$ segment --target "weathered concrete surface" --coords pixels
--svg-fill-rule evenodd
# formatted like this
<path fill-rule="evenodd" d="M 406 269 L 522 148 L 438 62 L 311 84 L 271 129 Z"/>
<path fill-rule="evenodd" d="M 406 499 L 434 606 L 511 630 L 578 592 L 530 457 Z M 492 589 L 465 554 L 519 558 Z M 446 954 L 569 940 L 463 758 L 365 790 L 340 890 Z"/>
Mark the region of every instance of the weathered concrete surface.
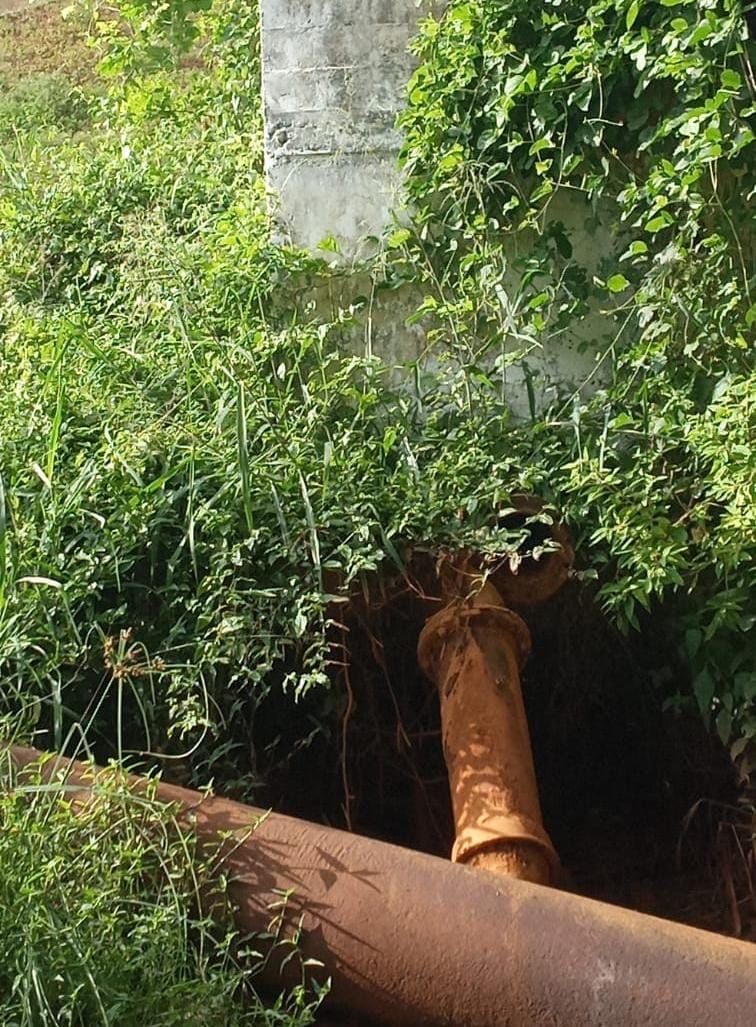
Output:
<path fill-rule="evenodd" d="M 371 255 L 393 214 L 401 216 L 403 202 L 397 158 L 402 141 L 395 121 L 405 102 L 406 87 L 414 66 L 407 46 L 424 15 L 442 13 L 445 0 L 267 0 L 262 0 L 263 82 L 266 134 L 266 169 L 274 207 L 284 237 L 340 264 L 346 272 L 353 261 Z M 614 330 L 611 319 L 595 310 L 579 324 L 549 339 L 544 347 L 535 339 L 524 354 L 521 338 L 504 339 L 498 353 L 490 354 L 491 375 L 499 384 L 515 417 L 528 419 L 532 402 L 537 413 L 561 399 L 605 384 L 611 365 L 601 354 L 611 352 L 611 339 L 602 337 Z M 422 325 L 406 323 L 423 298 L 410 288 L 376 297 L 364 275 L 356 279 L 346 276 L 327 286 L 334 309 L 349 307 L 357 294 L 371 298 L 349 339 L 350 345 L 374 353 L 393 366 L 421 360 L 424 368 L 432 372 L 445 353 L 429 353 Z M 584 264 L 589 278 L 600 270 L 601 257 L 611 252 L 613 241 L 609 227 L 596 228 L 588 205 L 577 198 L 556 195 L 549 206 L 549 220 L 561 221 L 570 236 L 576 259 Z M 516 274 L 505 274 L 501 289 L 516 313 L 519 303 Z M 335 239 L 339 253 L 318 247 L 326 239 Z"/>
<path fill-rule="evenodd" d="M 417 30 L 419 18 L 442 5 L 424 0 L 417 6 L 413 0 L 262 0 L 263 93 L 265 110 L 267 175 L 272 191 L 279 198 L 278 213 L 281 226 L 294 242 L 315 251 L 325 238 L 335 238 L 343 260 L 368 255 L 374 248 L 369 238 L 380 235 L 400 198 L 400 178 L 396 164 L 401 142 L 395 119 L 402 106 L 413 63 L 407 45 Z"/>

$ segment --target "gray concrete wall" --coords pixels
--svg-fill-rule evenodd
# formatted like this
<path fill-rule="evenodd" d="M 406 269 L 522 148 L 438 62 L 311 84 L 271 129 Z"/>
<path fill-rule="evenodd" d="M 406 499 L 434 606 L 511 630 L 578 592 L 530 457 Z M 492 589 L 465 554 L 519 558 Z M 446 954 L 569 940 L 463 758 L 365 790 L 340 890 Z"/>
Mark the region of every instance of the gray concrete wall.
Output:
<path fill-rule="evenodd" d="M 326 237 L 334 237 L 340 252 L 332 256 L 348 269 L 351 261 L 372 255 L 376 247 L 369 237 L 378 237 L 402 206 L 401 179 L 396 162 L 402 141 L 395 120 L 405 101 L 406 89 L 414 64 L 407 47 L 423 15 L 444 10 L 444 0 L 274 0 L 261 0 L 267 177 L 283 236 L 315 252 Z M 543 349 L 535 339 L 526 356 L 508 364 L 505 351 L 500 354 L 499 380 L 516 416 L 529 417 L 528 379 L 540 410 L 588 382 L 588 391 L 603 383 L 611 365 L 598 356 L 607 344 L 601 337 L 612 325 L 596 311 L 575 329 L 549 340 Z M 422 298 L 410 289 L 374 297 L 350 337 L 352 344 L 397 365 L 419 359 L 431 370 L 439 354 L 428 353 L 423 326 L 406 324 Z M 612 244 L 607 231 L 587 228 L 589 211 L 583 200 L 560 195 L 553 200 L 549 215 L 569 226 L 576 257 L 593 273 Z M 346 275 L 326 286 L 328 305 L 345 308 L 357 294 L 372 296 L 370 279 Z M 502 284 L 513 305 L 517 303 L 515 278 Z M 316 289 L 317 306 L 322 307 L 324 296 Z M 522 350 L 522 343 L 513 339 L 511 349 Z"/>
<path fill-rule="evenodd" d="M 381 234 L 399 200 L 400 180 L 395 163 L 402 142 L 395 126 L 412 69 L 408 45 L 423 14 L 442 5 L 425 0 L 418 7 L 414 0 L 262 0 L 263 86 L 266 133 L 266 162 L 269 185 L 278 203 L 277 213 L 283 231 L 296 243 L 313 250 L 328 236 L 337 240 L 343 261 L 367 255 L 375 248 L 367 239 Z"/>

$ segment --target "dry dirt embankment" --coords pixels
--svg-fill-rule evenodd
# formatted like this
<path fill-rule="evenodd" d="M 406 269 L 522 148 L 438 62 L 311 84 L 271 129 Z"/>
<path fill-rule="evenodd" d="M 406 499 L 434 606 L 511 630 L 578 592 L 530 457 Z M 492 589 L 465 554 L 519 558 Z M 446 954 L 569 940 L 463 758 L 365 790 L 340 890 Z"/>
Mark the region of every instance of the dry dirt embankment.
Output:
<path fill-rule="evenodd" d="M 9 87 L 21 79 L 54 72 L 62 74 L 73 83 L 82 83 L 91 78 L 97 55 L 85 44 L 82 22 L 76 17 L 64 18 L 62 13 L 69 0 L 30 3 L 26 0 L 0 0 L 0 89 Z"/>

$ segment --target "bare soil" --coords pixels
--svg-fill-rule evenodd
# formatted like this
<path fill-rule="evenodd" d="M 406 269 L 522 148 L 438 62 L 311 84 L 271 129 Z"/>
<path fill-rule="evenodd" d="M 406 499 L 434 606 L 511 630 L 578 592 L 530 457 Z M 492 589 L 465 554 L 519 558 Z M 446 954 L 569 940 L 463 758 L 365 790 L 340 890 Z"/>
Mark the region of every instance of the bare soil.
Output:
<path fill-rule="evenodd" d="M 73 82 L 82 84 L 92 78 L 97 58 L 95 52 L 86 46 L 84 26 L 76 14 L 64 19 L 62 12 L 68 4 L 62 0 L 45 3 L 29 4 L 28 0 L 0 0 L 0 87 L 8 88 L 22 79 L 55 72 L 60 73 Z"/>

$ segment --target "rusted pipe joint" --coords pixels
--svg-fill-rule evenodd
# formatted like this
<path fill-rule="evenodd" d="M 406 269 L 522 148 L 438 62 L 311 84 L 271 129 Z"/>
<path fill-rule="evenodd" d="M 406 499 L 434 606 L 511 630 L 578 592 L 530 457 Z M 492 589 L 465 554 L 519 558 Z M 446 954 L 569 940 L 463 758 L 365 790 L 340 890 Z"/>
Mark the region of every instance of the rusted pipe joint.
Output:
<path fill-rule="evenodd" d="M 530 653 L 530 633 L 521 618 L 501 605 L 495 589 L 488 583 L 472 604 L 453 603 L 428 621 L 419 639 L 418 658 L 423 671 L 438 686 L 441 704 L 444 754 L 449 772 L 456 831 L 451 859 L 540 883 L 554 883 L 560 863 L 542 823 L 530 742 L 518 672 Z"/>
<path fill-rule="evenodd" d="M 490 579 L 506 605 L 529 606 L 542 602 L 554 595 L 568 580 L 574 560 L 574 553 L 569 534 L 563 525 L 556 522 L 549 524 L 534 522 L 532 529 L 534 545 L 550 543 L 558 548 L 543 551 L 538 559 L 527 555 L 514 570 L 507 560 L 490 571 Z M 534 518 L 543 510 L 543 502 L 536 496 L 518 495 L 512 498 L 513 511 L 499 518 L 499 526 L 506 528 L 525 526 L 530 518 Z"/>
<path fill-rule="evenodd" d="M 529 524 L 543 509 L 543 502 L 535 496 L 517 496 L 512 499 L 513 509 L 496 517 L 497 526 L 504 529 L 528 529 L 530 536 L 524 552 L 513 553 L 509 558 L 484 556 L 469 549 L 459 550 L 448 554 L 439 567 L 441 590 L 448 599 L 466 599 L 478 592 L 487 581 L 494 585 L 497 595 L 497 602 L 508 606 L 529 607 L 549 599 L 569 580 L 574 560 L 574 551 L 569 534 L 565 527 L 557 522 L 545 523 L 538 521 Z"/>

